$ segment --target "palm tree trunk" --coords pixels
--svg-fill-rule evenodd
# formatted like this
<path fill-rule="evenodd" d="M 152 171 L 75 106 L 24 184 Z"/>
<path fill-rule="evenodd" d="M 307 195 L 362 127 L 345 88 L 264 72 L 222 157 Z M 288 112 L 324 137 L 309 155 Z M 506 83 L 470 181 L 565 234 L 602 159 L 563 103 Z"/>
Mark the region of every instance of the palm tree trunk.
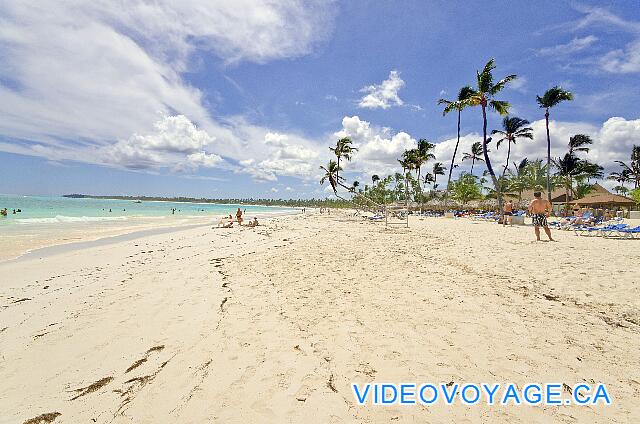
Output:
<path fill-rule="evenodd" d="M 507 160 L 504 169 L 502 173 L 502 177 L 504 177 L 505 174 L 508 167 L 510 155 L 511 146 L 511 142 L 510 140 L 506 140 L 508 141 L 508 149 Z"/>
<path fill-rule="evenodd" d="M 550 178 L 551 166 L 551 146 L 550 142 L 549 121 L 549 112 L 548 107 L 545 112 L 546 129 L 547 141 L 547 168 L 546 183 L 547 195 L 547 199 L 551 204 L 551 182 Z"/>
<path fill-rule="evenodd" d="M 567 216 L 569 211 L 569 203 L 571 195 L 572 187 L 571 180 L 571 176 L 567 174 L 565 185 L 565 216 Z"/>
<path fill-rule="evenodd" d="M 451 162 L 448 178 L 445 196 L 447 200 L 449 192 L 449 188 L 452 176 L 452 172 L 455 164 L 455 160 L 457 152 L 459 145 L 460 138 L 461 116 L 461 111 L 462 110 L 458 109 L 457 132 L 457 140 Z"/>
<path fill-rule="evenodd" d="M 487 149 L 487 131 L 486 104 L 482 103 L 483 121 L 483 154 L 486 166 L 489 173 L 492 179 L 496 192 L 498 202 L 498 206 L 502 219 L 504 219 L 502 208 L 502 200 L 500 183 L 499 182 L 492 167 L 488 154 Z"/>
<path fill-rule="evenodd" d="M 473 171 L 475 160 L 475 155 L 472 159 L 471 175 L 473 175 Z"/>
<path fill-rule="evenodd" d="M 336 175 L 336 179 L 339 183 L 339 174 L 340 166 L 339 168 L 340 160 L 340 156 L 337 156 L 337 166 Z"/>

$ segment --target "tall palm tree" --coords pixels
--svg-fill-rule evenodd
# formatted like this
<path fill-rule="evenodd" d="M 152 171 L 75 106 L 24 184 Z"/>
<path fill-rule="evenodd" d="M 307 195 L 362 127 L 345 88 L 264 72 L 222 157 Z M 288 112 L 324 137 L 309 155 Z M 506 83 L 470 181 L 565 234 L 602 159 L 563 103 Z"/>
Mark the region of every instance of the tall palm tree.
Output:
<path fill-rule="evenodd" d="M 327 181 L 329 182 L 335 194 L 337 194 L 337 187 L 341 178 L 339 174 L 340 169 L 336 161 L 330 160 L 327 166 L 319 166 L 325 173 L 320 180 L 320 184 L 323 185 Z"/>
<path fill-rule="evenodd" d="M 529 125 L 529 121 L 518 117 L 505 116 L 502 123 L 502 130 L 493 130 L 491 134 L 498 134 L 503 137 L 496 141 L 496 147 L 497 149 L 504 140 L 508 143 L 508 149 L 506 161 L 502 174 L 503 177 L 507 170 L 509 163 L 511 147 L 511 144 L 515 144 L 518 138 L 522 138 L 533 139 L 533 129 L 527 125 Z"/>
<path fill-rule="evenodd" d="M 455 161 L 460 140 L 461 118 L 461 113 L 464 108 L 468 106 L 467 100 L 473 92 L 472 88 L 468 86 L 465 86 L 461 88 L 455 101 L 450 101 L 442 98 L 438 100 L 438 104 L 444 104 L 446 105 L 443 111 L 443 116 L 446 116 L 450 111 L 457 110 L 457 139 L 452 158 L 448 176 L 447 187 L 447 194 L 448 192 L 448 188 L 451 182 L 452 172 L 455 166 Z"/>
<path fill-rule="evenodd" d="M 380 178 L 377 174 L 373 174 L 371 178 L 372 180 L 372 184 L 375 185 L 380 179 Z"/>
<path fill-rule="evenodd" d="M 481 142 L 474 142 L 471 147 L 471 151 L 463 155 L 462 161 L 468 160 L 472 160 L 471 175 L 473 175 L 473 171 L 474 165 L 476 161 L 484 162 L 483 155 L 483 150 Z"/>
<path fill-rule="evenodd" d="M 434 191 L 436 184 L 438 175 L 444 175 L 446 170 L 446 169 L 441 162 L 435 162 L 433 166 L 432 172 L 433 176 L 433 181 Z"/>
<path fill-rule="evenodd" d="M 339 173 L 342 169 L 340 166 L 341 157 L 348 161 L 350 161 L 353 153 L 357 151 L 358 149 L 352 146 L 352 141 L 349 137 L 345 137 L 338 140 L 335 148 L 328 148 L 337 156 L 337 170 L 338 172 L 336 176 L 339 177 Z M 338 183 L 340 180 L 338 177 L 337 179 Z"/>
<path fill-rule="evenodd" d="M 545 92 L 543 96 L 535 96 L 539 107 L 545 109 L 546 134 L 547 136 L 547 181 L 546 187 L 547 191 L 547 200 L 551 203 L 551 144 L 549 126 L 549 110 L 563 101 L 568 101 L 573 100 L 573 95 L 571 92 L 564 90 L 558 86 L 554 86 Z"/>
<path fill-rule="evenodd" d="M 518 77 L 515 75 L 509 75 L 494 84 L 493 73 L 495 66 L 494 59 L 490 59 L 486 64 L 482 71 L 477 71 L 477 86 L 469 97 L 468 102 L 471 106 L 481 106 L 483 118 L 483 152 L 484 160 L 495 188 L 497 196 L 499 209 L 502 210 L 502 200 L 500 183 L 492 167 L 488 154 L 487 144 L 490 140 L 487 139 L 487 120 L 486 109 L 488 107 L 503 116 L 507 115 L 510 107 L 510 103 L 500 100 L 496 100 L 495 97 L 509 83 Z"/>

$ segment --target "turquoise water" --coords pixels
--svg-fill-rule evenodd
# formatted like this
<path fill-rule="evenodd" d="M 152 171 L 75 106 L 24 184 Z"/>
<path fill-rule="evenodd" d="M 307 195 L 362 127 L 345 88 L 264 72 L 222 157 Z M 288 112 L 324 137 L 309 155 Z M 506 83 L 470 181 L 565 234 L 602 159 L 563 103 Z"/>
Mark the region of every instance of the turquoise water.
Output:
<path fill-rule="evenodd" d="M 291 212 L 295 209 L 261 206 L 231 205 L 165 202 L 145 201 L 138 203 L 131 200 L 81 199 L 58 197 L 16 196 L 0 195 L 0 209 L 8 208 L 8 217 L 0 217 L 0 225 L 13 224 L 34 224 L 113 221 L 126 221 L 128 217 L 157 217 L 168 216 L 185 217 L 234 215 L 238 207 L 246 211 L 247 218 L 254 214 L 280 212 Z M 13 209 L 22 209 L 20 213 L 12 214 Z M 172 208 L 176 209 L 175 215 L 172 215 Z"/>

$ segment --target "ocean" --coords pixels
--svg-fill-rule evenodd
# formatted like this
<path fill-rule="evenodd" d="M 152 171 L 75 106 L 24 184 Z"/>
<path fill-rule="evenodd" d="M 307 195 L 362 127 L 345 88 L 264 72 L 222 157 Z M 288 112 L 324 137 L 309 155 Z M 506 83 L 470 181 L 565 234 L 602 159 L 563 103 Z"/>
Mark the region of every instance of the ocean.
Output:
<path fill-rule="evenodd" d="M 8 217 L 0 217 L 0 226 L 15 224 L 25 225 L 34 224 L 50 224 L 63 223 L 125 221 L 130 218 L 141 217 L 182 217 L 186 218 L 207 217 L 214 217 L 230 214 L 234 216 L 238 207 L 246 211 L 247 218 L 260 214 L 278 212 L 291 212 L 295 210 L 277 207 L 199 203 L 168 202 L 160 201 L 143 201 L 139 203 L 132 200 L 121 200 L 53 197 L 0 195 L 0 209 L 8 208 Z M 13 209 L 22 211 L 13 215 Z M 171 213 L 175 207 L 175 216 Z"/>

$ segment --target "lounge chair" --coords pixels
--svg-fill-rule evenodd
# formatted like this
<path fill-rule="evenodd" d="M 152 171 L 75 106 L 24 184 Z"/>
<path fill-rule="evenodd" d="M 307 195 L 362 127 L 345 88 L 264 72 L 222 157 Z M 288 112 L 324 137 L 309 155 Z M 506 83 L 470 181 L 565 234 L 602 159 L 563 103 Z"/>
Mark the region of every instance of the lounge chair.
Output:
<path fill-rule="evenodd" d="M 613 230 L 607 235 L 611 236 L 614 235 L 625 238 L 633 238 L 640 237 L 640 226 L 635 226 L 637 227 L 629 228 L 624 228 Z"/>

